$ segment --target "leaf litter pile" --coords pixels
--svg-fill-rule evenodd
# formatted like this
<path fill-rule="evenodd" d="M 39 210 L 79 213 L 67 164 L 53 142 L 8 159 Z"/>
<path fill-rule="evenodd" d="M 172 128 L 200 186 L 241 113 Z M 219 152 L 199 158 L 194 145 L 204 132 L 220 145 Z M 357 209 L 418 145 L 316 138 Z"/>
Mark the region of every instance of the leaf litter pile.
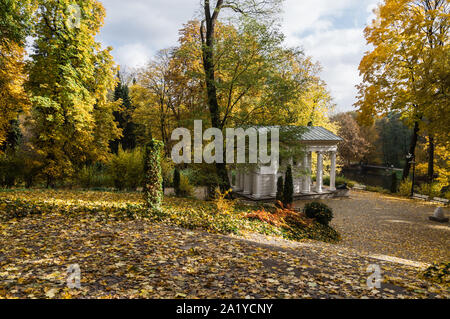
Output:
<path fill-rule="evenodd" d="M 28 192 L 0 192 L 0 214 L 9 214 L 13 212 L 12 203 L 26 204 L 29 213 L 22 216 L 3 218 L 0 222 L 0 298 L 394 298 L 449 298 L 448 285 L 426 280 L 421 277 L 421 269 L 367 258 L 338 246 L 322 243 L 298 243 L 291 247 L 288 241 L 276 236 L 284 245 L 275 245 L 243 237 L 265 237 L 254 232 L 247 222 L 237 222 L 230 227 L 241 227 L 239 232 L 229 231 L 237 235 L 222 235 L 212 229 L 192 229 L 195 225 L 175 224 L 171 218 L 164 221 L 148 219 L 124 218 L 141 204 L 140 194 L 130 193 L 69 192 L 32 191 Z M 367 284 L 367 267 L 372 264 L 379 264 L 382 269 L 383 280 L 380 289 L 368 289 Z M 75 264 L 79 265 L 81 272 L 81 287 L 70 289 L 67 285 L 67 268 Z M 278 236 L 269 226 L 267 235 Z"/>

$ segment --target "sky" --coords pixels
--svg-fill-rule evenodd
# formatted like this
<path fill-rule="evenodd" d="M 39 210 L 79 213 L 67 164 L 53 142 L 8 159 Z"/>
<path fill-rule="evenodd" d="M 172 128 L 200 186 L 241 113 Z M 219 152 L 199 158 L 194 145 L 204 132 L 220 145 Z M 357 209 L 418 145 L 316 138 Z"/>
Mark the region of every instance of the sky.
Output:
<path fill-rule="evenodd" d="M 285 0 L 282 18 L 282 28 L 286 38 L 286 45 L 304 48 L 305 55 L 312 56 L 313 60 L 320 62 L 323 68 L 321 75 L 322 79 L 326 82 L 336 105 L 336 112 L 351 111 L 356 100 L 357 91 L 355 87 L 360 81 L 358 66 L 363 55 L 368 49 L 363 34 L 364 27 L 375 17 L 372 12 L 379 0 Z M 184 23 L 199 16 L 200 0 L 101 0 L 106 9 L 105 24 L 97 38 L 104 46 L 112 46 L 114 49 L 112 53 L 117 63 L 123 67 L 132 68 L 143 66 L 157 51 L 177 45 L 178 31 Z"/>

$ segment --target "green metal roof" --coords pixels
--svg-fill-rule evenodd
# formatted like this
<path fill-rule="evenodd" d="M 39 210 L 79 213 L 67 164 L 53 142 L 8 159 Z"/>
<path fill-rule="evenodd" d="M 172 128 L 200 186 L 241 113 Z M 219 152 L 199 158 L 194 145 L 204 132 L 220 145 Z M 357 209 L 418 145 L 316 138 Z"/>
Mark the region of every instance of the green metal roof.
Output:
<path fill-rule="evenodd" d="M 305 130 L 300 139 L 302 141 L 334 141 L 338 142 L 344 140 L 330 131 L 322 127 L 306 127 Z"/>

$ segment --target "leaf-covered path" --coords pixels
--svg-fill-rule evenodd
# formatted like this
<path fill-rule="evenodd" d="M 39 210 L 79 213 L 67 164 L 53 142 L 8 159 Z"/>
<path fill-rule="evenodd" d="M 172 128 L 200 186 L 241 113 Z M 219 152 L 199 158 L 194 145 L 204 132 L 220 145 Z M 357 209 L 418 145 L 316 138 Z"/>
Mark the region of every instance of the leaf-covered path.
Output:
<path fill-rule="evenodd" d="M 427 217 L 432 216 L 437 204 L 407 199 L 367 192 L 352 191 L 350 198 L 324 200 L 323 202 L 333 208 L 334 212 L 333 227 L 339 231 L 343 239 L 340 245 L 355 249 L 361 253 L 372 255 L 385 255 L 424 263 L 443 262 L 450 262 L 450 227 L 448 223 L 442 224 L 431 221 Z M 300 208 L 305 203 L 297 203 Z"/>
<path fill-rule="evenodd" d="M 406 298 L 449 297 L 449 293 L 443 287 L 418 279 L 419 269 L 363 257 L 342 247 L 323 244 L 293 243 L 277 239 L 273 244 L 260 236 L 250 235 L 252 241 L 229 236 L 215 235 L 199 231 L 190 231 L 169 225 L 139 221 L 113 222 L 97 221 L 87 217 L 82 219 L 52 213 L 0 223 L 0 297 L 53 298 L 244 298 L 317 298 L 402 297 Z M 369 264 L 380 264 L 384 281 L 380 290 L 368 290 L 366 283 L 369 275 L 366 271 Z M 81 290 L 66 288 L 66 268 L 73 263 L 81 267 Z"/>

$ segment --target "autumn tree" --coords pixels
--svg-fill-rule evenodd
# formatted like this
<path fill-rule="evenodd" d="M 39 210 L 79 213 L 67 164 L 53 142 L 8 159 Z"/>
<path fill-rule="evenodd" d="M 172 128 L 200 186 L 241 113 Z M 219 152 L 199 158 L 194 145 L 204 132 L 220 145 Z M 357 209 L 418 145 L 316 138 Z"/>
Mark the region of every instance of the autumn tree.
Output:
<path fill-rule="evenodd" d="M 8 133 L 14 130 L 14 125 L 17 126 L 18 114 L 28 107 L 28 97 L 24 89 L 23 85 L 26 79 L 25 64 L 24 60 L 25 52 L 25 40 L 31 29 L 31 17 L 34 7 L 34 2 L 25 0 L 0 0 L 0 103 L 0 152 L 7 137 Z"/>
<path fill-rule="evenodd" d="M 420 134 L 429 136 L 429 180 L 433 179 L 434 153 L 434 145 L 437 139 L 441 143 L 446 143 L 450 137 L 450 121 L 448 109 L 449 83 L 449 68 L 448 29 L 449 4 L 448 0 L 385 0 L 377 9 L 377 19 L 365 29 L 365 36 L 368 43 L 375 48 L 366 54 L 362 60 L 359 68 L 364 81 L 359 87 L 359 101 L 355 104 L 360 110 L 360 118 L 362 122 L 370 123 L 375 115 L 386 114 L 392 111 L 399 111 L 413 129 L 413 133 L 410 144 L 409 153 L 415 154 L 418 138 Z M 406 161 L 403 178 L 408 178 L 411 165 L 410 161 Z"/>
<path fill-rule="evenodd" d="M 357 122 L 354 118 L 350 113 L 342 113 L 333 117 L 332 120 L 337 123 L 339 127 L 338 134 L 343 140 L 343 141 L 339 143 L 339 155 L 341 159 L 344 164 L 349 165 L 353 162 L 357 161 L 361 161 L 369 150 L 369 145 L 362 135 L 359 126 Z"/>
<path fill-rule="evenodd" d="M 32 145 L 41 159 L 41 172 L 46 178 L 48 186 L 54 186 L 55 180 L 72 176 L 76 170 L 89 161 L 106 160 L 110 141 L 118 137 L 120 133 L 114 121 L 113 112 L 118 103 L 111 102 L 108 94 L 114 90 L 116 72 L 109 48 L 105 50 L 95 41 L 95 37 L 103 23 L 105 12 L 99 1 L 76 1 L 81 14 L 79 21 L 73 21 L 73 1 L 63 0 L 40 1 L 36 17 L 35 41 L 31 58 L 29 79 L 27 85 L 32 95 L 31 101 L 33 103 L 29 125 L 33 133 Z"/>
<path fill-rule="evenodd" d="M 203 0 L 203 5 L 204 19 L 201 24 L 200 31 L 202 46 L 202 58 L 204 70 L 207 96 L 207 102 L 211 118 L 211 126 L 223 130 L 225 123 L 223 116 L 230 112 L 229 108 L 225 113 L 219 104 L 216 76 L 217 66 L 215 52 L 216 54 L 216 27 L 220 14 L 225 10 L 230 10 L 236 13 L 250 16 L 250 15 L 262 17 L 272 15 L 278 11 L 277 6 L 281 2 L 277 0 L 244 0 L 240 1 L 228 0 L 216 0 L 214 4 L 209 0 Z M 217 174 L 221 179 L 225 186 L 224 188 L 229 188 L 226 166 L 226 164 L 216 163 L 216 168 Z M 258 67 L 255 62 L 254 66 Z"/>

